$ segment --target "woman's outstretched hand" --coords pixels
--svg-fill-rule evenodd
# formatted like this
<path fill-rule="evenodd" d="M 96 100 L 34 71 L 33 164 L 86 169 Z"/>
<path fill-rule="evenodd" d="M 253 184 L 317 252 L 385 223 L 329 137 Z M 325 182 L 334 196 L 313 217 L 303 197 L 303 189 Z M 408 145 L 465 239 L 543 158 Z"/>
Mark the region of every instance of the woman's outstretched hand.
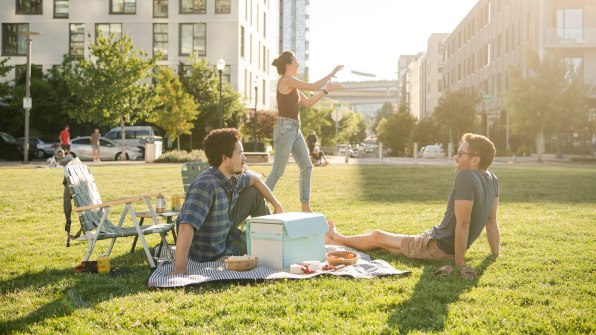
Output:
<path fill-rule="evenodd" d="M 334 69 L 331 74 L 332 77 L 335 77 L 336 73 L 344 68 L 344 66 L 342 65 L 337 65 Z"/>
<path fill-rule="evenodd" d="M 325 90 L 330 92 L 332 91 L 339 90 L 344 88 L 343 85 L 335 83 L 329 83 L 325 88 Z"/>

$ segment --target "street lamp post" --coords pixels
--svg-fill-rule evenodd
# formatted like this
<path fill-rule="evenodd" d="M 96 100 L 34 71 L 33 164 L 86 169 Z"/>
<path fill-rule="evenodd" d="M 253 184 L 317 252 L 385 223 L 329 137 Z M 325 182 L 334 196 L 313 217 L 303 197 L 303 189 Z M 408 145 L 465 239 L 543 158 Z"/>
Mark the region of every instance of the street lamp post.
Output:
<path fill-rule="evenodd" d="M 225 60 L 223 59 L 219 59 L 216 65 L 218 70 L 219 78 L 219 128 L 223 128 L 224 124 L 223 117 L 222 94 L 222 78 L 223 70 L 225 67 Z"/>
<path fill-rule="evenodd" d="M 24 141 L 24 159 L 23 163 L 29 163 L 28 151 L 29 153 L 29 128 L 30 110 L 32 106 L 32 100 L 30 94 L 31 68 L 31 52 L 32 40 L 30 36 L 40 35 L 38 32 L 22 32 L 18 34 L 27 35 L 27 57 L 26 80 L 26 89 L 25 96 L 23 102 L 23 106 L 25 110 Z"/>
<path fill-rule="evenodd" d="M 258 140 L 257 137 L 258 111 L 258 78 L 253 81 L 253 84 L 255 92 L 255 107 L 254 114 L 253 135 L 253 151 L 257 152 L 257 144 Z"/>

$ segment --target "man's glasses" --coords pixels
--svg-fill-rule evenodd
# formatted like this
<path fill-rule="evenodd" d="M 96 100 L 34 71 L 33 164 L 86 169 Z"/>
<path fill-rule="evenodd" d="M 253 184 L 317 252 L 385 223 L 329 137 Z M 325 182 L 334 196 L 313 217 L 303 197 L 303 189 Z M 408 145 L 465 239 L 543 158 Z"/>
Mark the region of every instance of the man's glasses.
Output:
<path fill-rule="evenodd" d="M 471 157 L 477 156 L 477 155 L 467 152 L 466 152 L 459 150 L 457 154 L 458 159 L 459 158 L 463 155 L 469 155 Z"/>

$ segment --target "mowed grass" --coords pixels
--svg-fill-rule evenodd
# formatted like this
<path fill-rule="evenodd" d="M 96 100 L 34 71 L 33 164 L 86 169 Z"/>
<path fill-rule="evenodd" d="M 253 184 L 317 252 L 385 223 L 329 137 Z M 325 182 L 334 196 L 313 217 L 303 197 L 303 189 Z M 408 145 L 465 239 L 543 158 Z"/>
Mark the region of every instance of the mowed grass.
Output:
<path fill-rule="evenodd" d="M 371 257 L 386 260 L 397 268 L 412 271 L 410 276 L 359 280 L 327 276 L 314 279 L 241 283 L 225 282 L 178 289 L 153 290 L 146 287 L 149 271 L 141 246 L 129 254 L 131 239 L 119 239 L 111 255 L 112 266 L 123 270 L 123 275 L 113 278 L 89 274 L 75 275 L 72 270 L 84 256 L 87 245 L 78 241 L 66 249 L 62 205 L 62 169 L 0 168 L 0 333 L 86 334 L 105 333 L 186 334 L 206 333 L 217 334 L 262 333 L 389 334 L 430 333 L 493 334 L 592 334 L 596 332 L 596 168 L 578 168 L 501 166 L 494 169 L 501 182 L 501 203 L 499 211 L 502 247 L 501 257 L 492 258 L 484 233 L 466 254 L 466 261 L 481 273 L 477 281 L 466 281 L 458 277 L 438 278 L 432 273 L 444 263 L 416 261 L 380 252 L 371 252 Z M 334 220 L 340 231 L 352 234 L 378 229 L 413 234 L 429 229 L 442 218 L 454 175 L 452 167 L 340 165 L 314 169 L 312 184 L 312 207 Z M 181 193 L 180 167 L 176 164 L 91 167 L 104 200 L 157 192 Z M 298 169 L 291 164 L 275 190 L 287 211 L 298 211 Z M 100 241 L 91 259 L 106 251 L 108 242 Z M 256 171 L 268 174 L 272 166 L 251 166 Z M 149 236 L 149 245 L 156 246 L 159 237 Z M 120 207 L 110 217 L 116 222 Z M 79 223 L 73 214 L 73 228 Z"/>

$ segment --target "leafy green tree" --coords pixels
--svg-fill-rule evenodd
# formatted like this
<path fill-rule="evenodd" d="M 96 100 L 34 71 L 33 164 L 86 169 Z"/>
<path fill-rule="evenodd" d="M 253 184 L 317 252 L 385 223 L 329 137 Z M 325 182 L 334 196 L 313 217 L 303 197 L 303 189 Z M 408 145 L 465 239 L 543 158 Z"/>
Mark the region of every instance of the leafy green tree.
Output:
<path fill-rule="evenodd" d="M 533 72 L 527 77 L 514 68 L 510 68 L 511 74 L 511 84 L 509 89 L 506 93 L 506 106 L 511 112 L 511 129 L 514 134 L 523 134 L 537 137 L 542 144 L 544 136 L 559 136 L 574 126 L 578 126 L 587 122 L 587 100 L 586 93 L 579 75 L 571 73 L 566 65 L 559 55 L 554 53 L 548 54 L 541 58 L 536 52 L 528 54 L 528 68 Z M 538 151 L 539 155 L 538 159 L 541 160 L 541 144 Z M 558 154 L 561 154 L 559 146 Z"/>
<path fill-rule="evenodd" d="M 199 111 L 199 115 L 195 123 L 195 127 L 192 137 L 192 146 L 201 148 L 203 139 L 210 130 L 219 127 L 219 76 L 214 66 L 210 66 L 206 60 L 202 60 L 195 53 L 188 58 L 187 65 L 181 63 L 179 69 L 180 79 L 184 87 L 185 91 L 192 95 Z M 245 113 L 245 109 L 240 94 L 225 80 L 222 84 L 222 105 L 224 121 L 224 127 L 232 127 L 239 128 L 240 124 L 244 121 Z"/>
<path fill-rule="evenodd" d="M 164 129 L 168 137 L 176 139 L 178 150 L 180 150 L 180 135 L 185 134 L 190 134 L 194 125 L 193 121 L 197 119 L 198 113 L 197 106 L 192 96 L 185 92 L 179 78 L 170 67 L 164 66 L 159 66 L 154 81 L 155 97 L 157 106 L 149 116 L 148 121 Z"/>
<path fill-rule="evenodd" d="M 442 137 L 442 133 L 435 119 L 431 117 L 432 118 L 425 118 L 418 121 L 414 126 L 411 133 L 410 138 L 410 144 L 418 143 L 418 148 L 431 144 L 438 143 L 442 143 L 442 138 L 443 140 L 448 137 L 448 134 Z"/>
<path fill-rule="evenodd" d="M 396 113 L 396 111 L 392 103 L 384 103 L 381 108 L 381 109 L 378 110 L 376 115 L 372 122 L 371 127 L 372 130 L 377 129 L 377 127 L 379 123 L 383 118 L 387 119 L 392 115 Z"/>
<path fill-rule="evenodd" d="M 480 101 L 480 95 L 475 92 L 462 89 L 454 92 L 447 92 L 444 96 L 439 99 L 439 103 L 432 116 L 443 132 L 448 134 L 448 142 L 453 143 L 465 133 L 475 131 L 476 127 L 476 107 Z"/>
<path fill-rule="evenodd" d="M 409 112 L 406 108 L 400 108 L 399 112 L 393 114 L 388 117 L 381 120 L 376 128 L 376 132 L 378 140 L 389 148 L 394 155 L 403 155 L 405 148 L 409 146 L 410 135 L 415 125 L 416 120 Z"/>
<path fill-rule="evenodd" d="M 5 82 L 0 82 L 0 103 L 2 103 L 5 99 L 9 97 L 10 93 L 10 89 L 11 87 L 9 83 L 11 82 L 7 81 Z M 0 78 L 4 78 L 11 69 L 11 66 L 6 65 L 6 64 L 10 58 L 6 58 L 0 61 Z"/>
<path fill-rule="evenodd" d="M 333 102 L 327 101 L 323 101 L 310 107 L 301 107 L 301 128 L 302 132 L 305 137 L 313 131 L 317 134 L 319 141 L 322 146 L 326 146 L 331 145 L 335 135 L 335 126 L 334 122 L 331 118 L 331 113 L 334 108 Z"/>
<path fill-rule="evenodd" d="M 80 104 L 69 106 L 69 115 L 82 122 L 88 122 L 101 126 L 109 126 L 120 125 L 122 129 L 122 146 L 124 151 L 124 144 L 125 134 L 124 129 L 125 123 L 133 124 L 140 120 L 145 119 L 155 106 L 154 93 L 151 86 L 152 71 L 154 67 L 157 56 L 151 57 L 144 51 L 138 51 L 134 48 L 131 38 L 125 34 L 118 38 L 114 35 L 107 37 L 99 33 L 96 41 L 90 45 L 90 59 L 80 59 L 72 64 L 72 69 L 65 72 L 65 78 L 70 92 Z"/>

